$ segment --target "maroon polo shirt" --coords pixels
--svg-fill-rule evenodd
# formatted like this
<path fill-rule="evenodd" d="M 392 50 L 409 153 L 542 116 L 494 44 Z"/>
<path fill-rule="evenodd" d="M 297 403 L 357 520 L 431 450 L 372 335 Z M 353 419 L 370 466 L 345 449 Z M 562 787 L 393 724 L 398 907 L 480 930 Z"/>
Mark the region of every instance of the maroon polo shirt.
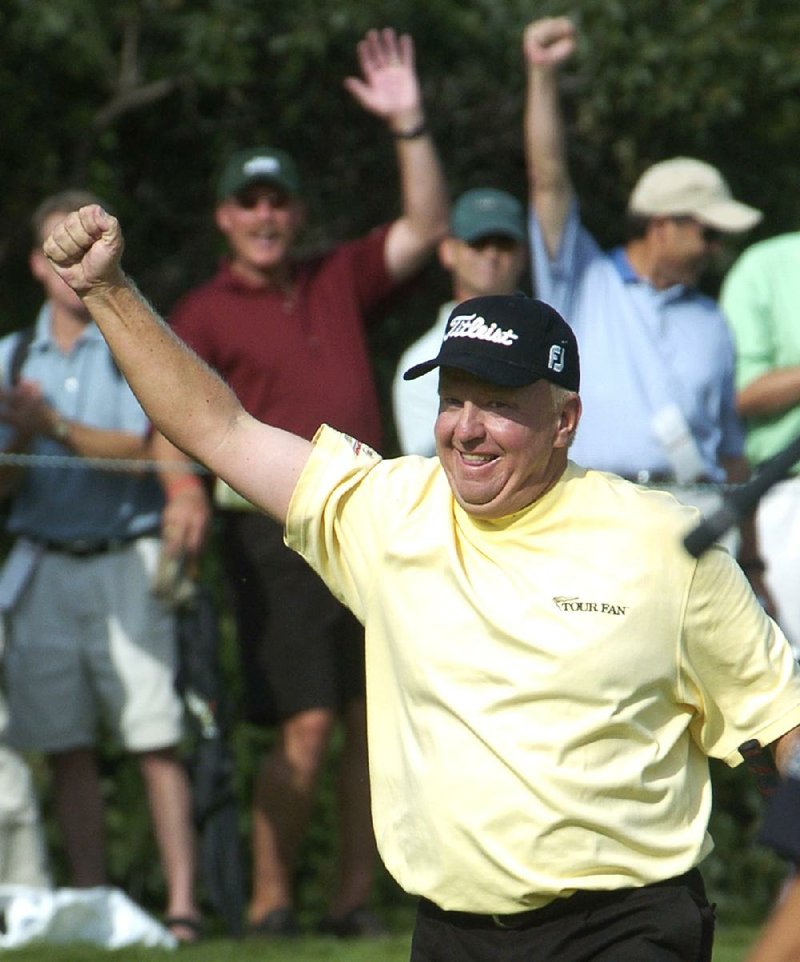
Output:
<path fill-rule="evenodd" d="M 389 224 L 360 239 L 342 244 L 324 256 L 297 264 L 293 293 L 248 287 L 224 262 L 215 276 L 186 294 L 174 308 L 170 319 L 175 332 L 227 381 L 245 407 L 256 418 L 310 439 L 323 421 L 381 450 L 381 422 L 377 394 L 365 336 L 366 319 L 394 287 L 385 265 L 384 250 Z"/>

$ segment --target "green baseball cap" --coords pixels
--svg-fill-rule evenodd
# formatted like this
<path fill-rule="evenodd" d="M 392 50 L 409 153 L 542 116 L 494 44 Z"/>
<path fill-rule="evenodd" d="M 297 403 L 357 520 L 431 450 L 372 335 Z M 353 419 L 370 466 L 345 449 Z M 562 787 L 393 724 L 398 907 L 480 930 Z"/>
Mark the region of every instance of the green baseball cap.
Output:
<path fill-rule="evenodd" d="M 300 179 L 295 162 L 285 151 L 266 147 L 257 147 L 238 151 L 230 157 L 224 167 L 217 184 L 217 199 L 222 201 L 255 183 L 268 183 L 276 185 L 290 194 L 300 194 Z"/>
<path fill-rule="evenodd" d="M 491 188 L 481 188 L 467 191 L 458 198 L 452 208 L 450 225 L 451 235 L 469 244 L 491 235 L 507 236 L 520 243 L 527 243 L 527 234 L 524 209 L 521 203 L 510 194 L 504 191 Z"/>

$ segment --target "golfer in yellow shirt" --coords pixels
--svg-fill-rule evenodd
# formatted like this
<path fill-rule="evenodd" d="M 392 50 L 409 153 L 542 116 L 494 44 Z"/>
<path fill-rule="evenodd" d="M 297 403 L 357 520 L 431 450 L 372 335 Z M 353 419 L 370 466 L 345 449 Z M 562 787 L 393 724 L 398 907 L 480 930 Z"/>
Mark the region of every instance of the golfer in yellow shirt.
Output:
<path fill-rule="evenodd" d="M 435 427 L 437 457 L 384 460 L 356 440 L 323 426 L 312 443 L 256 421 L 244 412 L 234 394 L 161 323 L 121 269 L 122 236 L 116 220 L 95 207 L 80 209 L 55 231 L 44 247 L 58 273 L 82 295 L 136 394 L 159 430 L 260 508 L 285 523 L 287 543 L 302 554 L 365 625 L 373 818 L 382 858 L 400 885 L 421 898 L 411 953 L 412 962 L 626 962 L 710 960 L 714 918 L 697 868 L 712 846 L 707 830 L 711 799 L 708 756 L 739 764 L 738 746 L 750 738 L 772 746 L 782 767 L 796 750 L 800 720 L 800 678 L 785 639 L 761 608 L 734 560 L 719 546 L 694 560 L 682 548 L 682 535 L 700 516 L 671 497 L 569 462 L 568 449 L 580 418 L 578 349 L 569 325 L 547 304 L 521 296 L 480 297 L 455 306 L 438 355 L 406 375 L 439 377 L 440 411 Z"/>

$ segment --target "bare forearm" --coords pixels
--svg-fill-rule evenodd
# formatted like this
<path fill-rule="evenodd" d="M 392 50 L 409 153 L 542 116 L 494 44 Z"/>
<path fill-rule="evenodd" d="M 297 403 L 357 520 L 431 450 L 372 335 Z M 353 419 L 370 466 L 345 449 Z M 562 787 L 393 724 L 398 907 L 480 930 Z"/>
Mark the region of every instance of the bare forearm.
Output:
<path fill-rule="evenodd" d="M 182 556 L 196 557 L 203 548 L 211 518 L 211 507 L 204 482 L 195 469 L 195 464 L 157 431 L 151 441 L 152 454 L 159 466 L 159 477 L 165 496 L 165 506 L 162 516 L 162 544 L 164 552 L 170 557 L 176 559 Z"/>
<path fill-rule="evenodd" d="M 737 402 L 739 413 L 745 417 L 758 417 L 779 414 L 795 406 L 800 403 L 800 366 L 792 366 L 772 370 L 760 376 L 738 393 Z"/>
<path fill-rule="evenodd" d="M 162 321 L 119 267 L 124 241 L 118 221 L 94 204 L 69 214 L 44 242 L 44 251 L 57 273 L 81 296 L 103 334 L 123 374 L 156 427 L 181 450 L 196 459 L 278 520 L 284 520 L 296 483 L 311 452 L 311 443 L 287 432 L 261 424 L 246 413 L 230 389 Z"/>
<path fill-rule="evenodd" d="M 392 28 L 369 30 L 357 47 L 361 76 L 345 77 L 345 86 L 364 108 L 385 122 L 395 137 L 402 199 L 402 214 L 393 223 L 386 240 L 385 263 L 390 275 L 396 282 L 404 280 L 413 274 L 431 254 L 436 243 L 447 232 L 448 210 L 447 191 L 439 160 L 427 127 L 420 85 L 415 66 L 414 44 L 410 34 L 397 34 Z"/>
<path fill-rule="evenodd" d="M 771 745 L 778 770 L 785 776 L 790 770 L 793 774 L 800 769 L 800 727 L 796 727 L 783 735 Z"/>
<path fill-rule="evenodd" d="M 82 457 L 133 460 L 140 460 L 148 456 L 148 445 L 145 437 L 137 434 L 121 431 L 99 429 L 73 420 L 58 418 L 55 422 L 60 433 L 52 435 L 72 452 Z"/>
<path fill-rule="evenodd" d="M 800 879 L 796 878 L 790 881 L 781 901 L 770 916 L 759 938 L 746 957 L 745 962 L 795 962 L 800 956 L 800 927 L 797 922 L 800 917 Z"/>
<path fill-rule="evenodd" d="M 107 341 L 121 370 L 145 410 L 157 428 L 177 446 L 198 460 L 207 463 L 221 443 L 241 410 L 240 404 L 228 387 L 182 342 L 155 313 L 130 280 L 120 273 L 114 282 L 93 289 L 84 295 L 85 302 Z"/>
<path fill-rule="evenodd" d="M 527 72 L 527 93 L 524 122 L 525 146 L 531 191 L 534 196 L 539 192 L 570 192 L 571 186 L 567 167 L 564 125 L 559 101 L 557 72 L 553 69 L 529 64 Z"/>
<path fill-rule="evenodd" d="M 755 512 L 751 511 L 743 517 L 739 525 L 740 541 L 738 552 L 738 557 L 745 573 L 758 590 L 756 594 L 763 594 L 763 586 L 762 582 L 763 566 L 760 555 L 755 517 Z M 726 482 L 731 485 L 739 485 L 748 481 L 751 474 L 749 465 L 745 457 L 740 455 L 724 457 L 721 462 L 725 470 Z"/>
<path fill-rule="evenodd" d="M 447 234 L 449 210 L 445 178 L 434 142 L 426 130 L 418 137 L 395 139 L 402 196 L 402 215 L 393 225 L 387 243 L 387 264 L 395 280 L 402 280 L 412 275 L 429 256 L 436 242 Z M 424 115 L 419 112 L 401 122 L 395 121 L 391 130 L 412 130 L 423 122 Z"/>
<path fill-rule="evenodd" d="M 420 236 L 434 240 L 439 239 L 448 229 L 448 216 L 447 187 L 439 158 L 432 138 L 428 132 L 419 137 L 408 140 L 396 140 L 399 167 L 400 171 L 404 216 Z"/>
<path fill-rule="evenodd" d="M 65 416 L 42 396 L 37 385 L 35 390 L 15 389 L 12 398 L 4 407 L 2 420 L 15 429 L 15 439 L 7 449 L 7 453 L 28 453 L 32 439 L 38 438 L 55 440 L 72 454 L 90 458 L 129 459 L 140 459 L 146 456 L 148 444 L 144 434 L 120 429 L 104 429 Z M 27 382 L 22 387 L 32 387 L 32 382 Z"/>
<path fill-rule="evenodd" d="M 150 452 L 157 465 L 159 480 L 166 496 L 175 495 L 187 490 L 204 490 L 204 483 L 201 475 L 202 469 L 198 469 L 194 461 L 177 448 L 159 432 L 154 432 L 153 436 L 150 441 Z"/>
<path fill-rule="evenodd" d="M 567 164 L 564 128 L 558 97 L 557 76 L 555 70 L 529 64 L 524 128 L 525 132 L 525 146 L 531 202 L 536 212 L 549 252 L 554 255 L 559 245 L 573 193 Z"/>

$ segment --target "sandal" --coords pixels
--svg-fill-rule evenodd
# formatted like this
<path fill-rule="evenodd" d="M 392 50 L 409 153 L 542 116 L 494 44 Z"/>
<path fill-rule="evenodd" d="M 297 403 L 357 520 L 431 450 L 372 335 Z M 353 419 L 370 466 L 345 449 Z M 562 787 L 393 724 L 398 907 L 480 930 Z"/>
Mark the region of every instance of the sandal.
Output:
<path fill-rule="evenodd" d="M 198 942 L 202 937 L 202 924 L 199 919 L 188 916 L 170 916 L 165 918 L 163 924 L 180 943 L 187 944 L 192 944 Z"/>

